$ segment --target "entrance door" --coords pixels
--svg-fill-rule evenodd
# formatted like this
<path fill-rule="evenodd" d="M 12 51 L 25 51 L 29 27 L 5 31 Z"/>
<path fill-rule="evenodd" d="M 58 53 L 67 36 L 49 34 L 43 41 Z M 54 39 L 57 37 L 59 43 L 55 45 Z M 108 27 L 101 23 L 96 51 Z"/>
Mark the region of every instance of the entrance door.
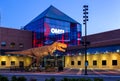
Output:
<path fill-rule="evenodd" d="M 58 64 L 57 62 L 58 66 L 59 67 L 60 67 L 64 64 L 62 64 L 62 60 L 58 60 Z"/>
<path fill-rule="evenodd" d="M 22 61 L 19 62 L 19 67 L 22 68 L 24 67 L 24 62 Z"/>

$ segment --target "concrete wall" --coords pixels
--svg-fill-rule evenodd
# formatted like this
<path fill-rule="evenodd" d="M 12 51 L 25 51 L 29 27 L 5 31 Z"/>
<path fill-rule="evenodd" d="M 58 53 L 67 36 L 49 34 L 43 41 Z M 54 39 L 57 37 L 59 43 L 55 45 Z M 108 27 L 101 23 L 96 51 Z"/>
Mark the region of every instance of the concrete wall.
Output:
<path fill-rule="evenodd" d="M 24 62 L 24 66 L 27 66 L 31 64 L 32 60 L 32 58 L 26 56 L 22 57 L 24 56 L 0 56 L 0 68 L 8 68 L 12 66 L 19 66 L 19 62 L 22 61 Z M 4 61 L 6 62 L 6 65 L 2 65 L 1 62 Z M 11 61 L 15 61 L 15 65 L 11 65 Z"/>
<path fill-rule="evenodd" d="M 87 55 L 87 56 L 88 64 L 89 62 L 88 68 L 99 69 L 120 69 L 120 53 L 109 53 L 105 54 L 91 54 Z M 65 68 L 84 68 L 84 57 L 85 59 L 84 55 L 81 55 L 77 56 L 66 56 L 65 59 Z M 117 65 L 112 65 L 112 60 L 117 60 Z M 102 65 L 102 60 L 106 60 L 106 65 Z M 96 60 L 97 61 L 97 65 L 93 65 L 93 60 Z M 74 65 L 71 65 L 71 61 L 74 61 Z M 78 61 L 81 61 L 81 65 L 78 65 Z"/>

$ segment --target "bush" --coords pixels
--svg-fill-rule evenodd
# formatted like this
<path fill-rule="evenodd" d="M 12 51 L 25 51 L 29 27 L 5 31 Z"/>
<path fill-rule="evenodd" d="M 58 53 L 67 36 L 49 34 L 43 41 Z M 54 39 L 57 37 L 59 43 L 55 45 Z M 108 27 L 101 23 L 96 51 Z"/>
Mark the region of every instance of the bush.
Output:
<path fill-rule="evenodd" d="M 79 81 L 88 81 L 84 78 L 80 78 Z"/>
<path fill-rule="evenodd" d="M 51 80 L 49 81 L 55 81 L 55 78 L 53 77 L 49 79 Z"/>
<path fill-rule="evenodd" d="M 50 81 L 47 79 L 45 79 L 45 81 Z"/>
<path fill-rule="evenodd" d="M 98 78 L 94 78 L 94 81 L 103 81 L 103 79 Z"/>
<path fill-rule="evenodd" d="M 77 79 L 73 78 L 71 79 L 68 80 L 70 81 L 77 81 Z"/>
<path fill-rule="evenodd" d="M 17 81 L 17 77 L 16 76 L 12 76 L 12 77 L 11 81 Z"/>
<path fill-rule="evenodd" d="M 26 78 L 22 76 L 23 77 L 18 77 L 17 81 L 27 81 L 27 79 Z"/>
<path fill-rule="evenodd" d="M 8 78 L 1 75 L 0 76 L 0 81 L 9 81 Z"/>
<path fill-rule="evenodd" d="M 91 79 L 79 78 L 80 79 L 76 78 L 69 78 L 71 79 L 67 78 L 64 78 L 60 81 L 93 81 Z"/>
<path fill-rule="evenodd" d="M 31 78 L 30 81 L 37 81 L 37 79 Z"/>
<path fill-rule="evenodd" d="M 68 78 L 64 78 L 60 81 L 69 81 L 69 79 Z"/>
<path fill-rule="evenodd" d="M 55 78 L 53 77 L 49 79 L 45 79 L 45 81 L 55 81 Z"/>
<path fill-rule="evenodd" d="M 91 79 L 87 79 L 86 81 L 93 81 Z"/>
<path fill-rule="evenodd" d="M 45 79 L 45 81 L 50 81 L 47 79 Z"/>

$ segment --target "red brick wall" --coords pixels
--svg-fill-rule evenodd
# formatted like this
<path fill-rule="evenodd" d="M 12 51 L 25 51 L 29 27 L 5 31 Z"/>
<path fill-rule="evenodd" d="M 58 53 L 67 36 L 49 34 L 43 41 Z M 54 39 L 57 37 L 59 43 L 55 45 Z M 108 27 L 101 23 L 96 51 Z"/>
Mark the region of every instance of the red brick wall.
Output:
<path fill-rule="evenodd" d="M 109 31 L 96 34 L 90 35 L 87 36 L 87 41 L 91 42 L 89 43 L 91 44 L 87 47 L 98 47 L 112 45 L 120 45 L 120 29 L 116 29 L 118 30 Z M 68 48 L 68 50 L 73 49 L 83 48 L 85 47 L 81 45 L 79 46 L 72 46 Z M 84 40 L 84 36 L 83 35 L 82 40 Z"/>
<path fill-rule="evenodd" d="M 23 30 L 13 29 L 0 27 L 0 49 L 4 49 L 15 50 L 22 50 L 32 48 L 32 32 Z M 10 45 L 13 41 L 15 43 L 15 47 L 11 47 Z M 1 42 L 6 42 L 6 46 L 1 46 Z M 18 44 L 22 43 L 23 45 L 23 47 L 19 47 L 21 46 Z"/>
<path fill-rule="evenodd" d="M 103 41 L 116 39 L 120 39 L 120 29 L 116 30 L 100 33 L 91 35 L 89 35 L 87 36 L 88 40 L 90 40 L 92 42 L 96 42 Z"/>
<path fill-rule="evenodd" d="M 112 45 L 116 45 L 120 44 L 120 29 L 116 30 L 105 32 L 92 35 L 88 35 L 87 37 L 88 41 L 92 42 L 91 43 L 90 47 L 94 47 L 103 46 Z"/>

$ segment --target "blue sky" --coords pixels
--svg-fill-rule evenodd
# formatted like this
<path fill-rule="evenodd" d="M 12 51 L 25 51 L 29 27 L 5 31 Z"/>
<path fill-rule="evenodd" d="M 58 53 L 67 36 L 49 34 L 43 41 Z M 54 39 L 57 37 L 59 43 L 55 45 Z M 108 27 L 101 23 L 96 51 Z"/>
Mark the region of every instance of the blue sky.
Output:
<path fill-rule="evenodd" d="M 83 5 L 85 4 L 89 5 L 89 20 L 87 24 L 88 30 L 87 29 L 88 34 L 93 34 L 108 31 L 118 29 L 120 29 L 120 0 L 0 0 L 0 7 L 1 21 L 0 26 L 11 28 L 19 29 L 23 26 L 24 26 L 46 9 L 51 5 L 55 6 L 55 7 L 69 16 L 77 21 L 82 24 L 83 22 Z M 84 25 L 82 25 L 83 34 L 84 36 Z"/>

